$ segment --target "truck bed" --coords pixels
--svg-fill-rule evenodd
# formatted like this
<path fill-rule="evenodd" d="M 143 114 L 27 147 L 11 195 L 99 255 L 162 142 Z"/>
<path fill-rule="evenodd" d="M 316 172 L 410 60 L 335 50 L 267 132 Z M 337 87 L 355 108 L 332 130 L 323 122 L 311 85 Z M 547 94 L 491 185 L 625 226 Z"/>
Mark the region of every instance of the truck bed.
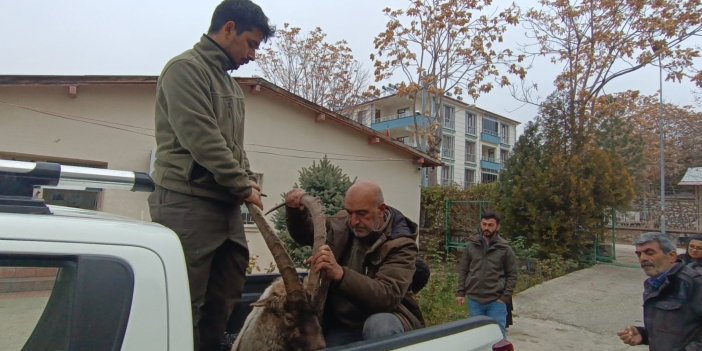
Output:
<path fill-rule="evenodd" d="M 371 350 L 375 351 L 398 350 L 406 351 L 419 350 L 439 350 L 443 351 L 462 350 L 489 351 L 493 350 L 493 345 L 503 338 L 499 327 L 495 321 L 487 317 L 477 316 L 412 331 L 389 337 L 365 341 L 329 348 L 326 350 L 335 351 L 347 350 L 354 351 L 360 351 Z M 251 309 L 250 304 L 256 301 L 262 292 L 277 278 L 279 274 L 248 275 L 241 301 L 237 304 L 228 324 L 228 339 L 231 344 L 235 338 Z M 228 350 L 226 346 L 222 348 Z"/>

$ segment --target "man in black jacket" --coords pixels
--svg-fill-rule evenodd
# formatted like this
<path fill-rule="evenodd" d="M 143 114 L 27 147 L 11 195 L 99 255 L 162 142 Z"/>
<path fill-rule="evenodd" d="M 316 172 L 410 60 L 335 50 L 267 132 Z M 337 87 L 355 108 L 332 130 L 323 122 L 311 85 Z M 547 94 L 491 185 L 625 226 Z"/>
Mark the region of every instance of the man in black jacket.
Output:
<path fill-rule="evenodd" d="M 632 345 L 648 344 L 651 351 L 702 351 L 702 273 L 684 265 L 678 260 L 673 241 L 666 234 L 651 232 L 642 234 L 635 242 L 637 255 L 642 268 L 649 277 L 644 284 L 643 302 L 644 314 L 644 327 L 629 326 L 617 334 L 625 344 Z"/>

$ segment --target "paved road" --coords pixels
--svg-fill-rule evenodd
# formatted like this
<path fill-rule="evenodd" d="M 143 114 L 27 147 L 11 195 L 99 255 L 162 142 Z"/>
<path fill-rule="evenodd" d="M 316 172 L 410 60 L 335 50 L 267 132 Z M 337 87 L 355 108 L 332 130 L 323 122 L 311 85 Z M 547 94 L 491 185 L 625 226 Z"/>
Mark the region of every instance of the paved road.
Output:
<path fill-rule="evenodd" d="M 601 264 L 560 277 L 531 288 L 515 296 L 515 322 L 509 331 L 508 339 L 514 344 L 517 351 L 556 351 L 567 350 L 590 351 L 622 351 L 647 350 L 646 346 L 630 347 L 620 342 L 616 335 L 617 331 L 630 324 L 642 325 L 642 296 L 643 282 L 646 278 L 645 274 L 638 268 L 633 246 L 618 244 L 616 264 Z"/>

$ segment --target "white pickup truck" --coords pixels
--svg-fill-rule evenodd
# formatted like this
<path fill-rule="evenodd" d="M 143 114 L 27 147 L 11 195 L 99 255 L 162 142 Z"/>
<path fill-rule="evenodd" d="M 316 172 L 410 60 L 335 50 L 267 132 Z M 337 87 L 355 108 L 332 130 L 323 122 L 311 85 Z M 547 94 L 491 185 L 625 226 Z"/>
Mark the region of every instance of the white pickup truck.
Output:
<path fill-rule="evenodd" d="M 192 351 L 192 326 L 188 285 L 184 256 L 177 235 L 163 226 L 99 212 L 47 205 L 32 197 L 35 187 L 71 186 L 126 189 L 133 191 L 151 191 L 153 184 L 147 175 L 140 173 L 66 166 L 49 163 L 36 163 L 0 160 L 0 326 L 0 350 L 44 351 L 49 350 L 184 350 Z M 499 327 L 493 320 L 483 317 L 476 317 L 405 333 L 397 336 L 336 347 L 328 350 L 420 350 L 507 351 L 514 350 L 512 345 L 502 339 Z M 244 294 L 229 323 L 230 336 L 237 333 L 252 303 L 277 275 L 251 275 L 247 281 Z"/>

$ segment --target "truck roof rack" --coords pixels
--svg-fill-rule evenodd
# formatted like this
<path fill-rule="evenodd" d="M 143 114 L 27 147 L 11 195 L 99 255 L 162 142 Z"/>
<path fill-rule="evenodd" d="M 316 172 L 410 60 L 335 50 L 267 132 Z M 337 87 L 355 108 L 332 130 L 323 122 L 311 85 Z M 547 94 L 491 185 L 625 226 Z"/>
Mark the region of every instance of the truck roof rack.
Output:
<path fill-rule="evenodd" d="M 9 160 L 0 160 L 0 212 L 43 214 L 50 214 L 51 212 L 42 199 L 33 198 L 34 188 L 39 186 L 58 187 L 69 187 L 113 189 L 148 192 L 154 191 L 154 183 L 147 173 L 62 165 L 57 163 L 39 162 L 29 162 Z"/>

